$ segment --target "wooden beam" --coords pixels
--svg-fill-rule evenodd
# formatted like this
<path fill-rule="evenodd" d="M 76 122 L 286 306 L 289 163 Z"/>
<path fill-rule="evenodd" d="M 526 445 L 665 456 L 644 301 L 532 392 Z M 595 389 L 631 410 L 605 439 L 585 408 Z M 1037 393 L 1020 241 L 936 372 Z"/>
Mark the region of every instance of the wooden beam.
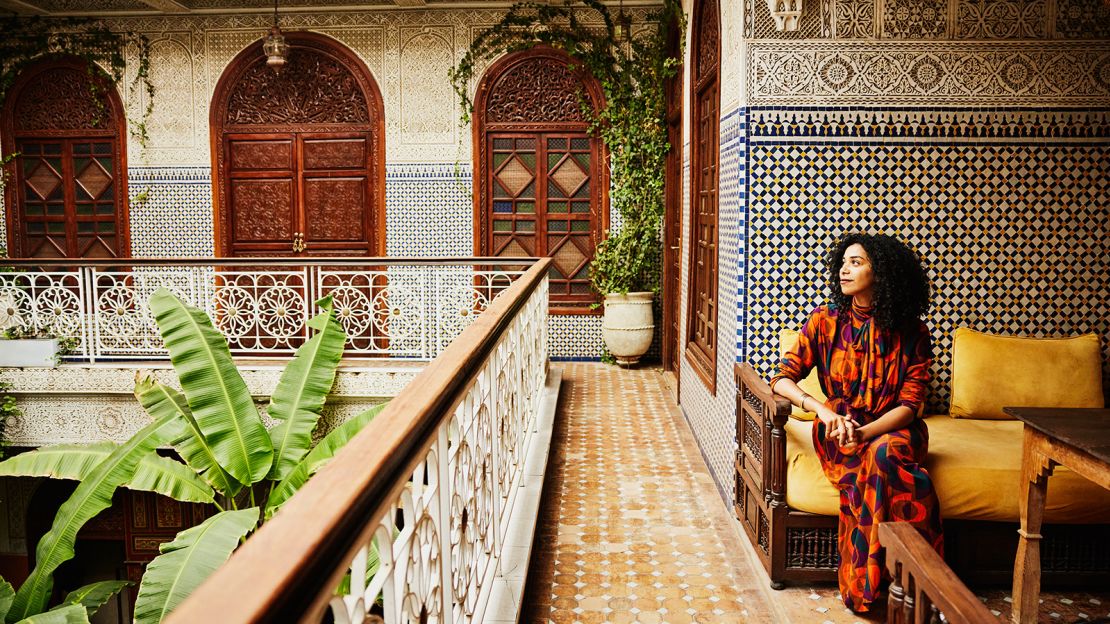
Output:
<path fill-rule="evenodd" d="M 425 0 L 394 0 L 395 4 L 400 7 L 421 7 L 426 6 Z"/>
<path fill-rule="evenodd" d="M 22 15 L 48 15 L 49 12 L 39 7 L 20 0 L 0 0 L 0 10 L 7 12 L 13 12 Z"/>

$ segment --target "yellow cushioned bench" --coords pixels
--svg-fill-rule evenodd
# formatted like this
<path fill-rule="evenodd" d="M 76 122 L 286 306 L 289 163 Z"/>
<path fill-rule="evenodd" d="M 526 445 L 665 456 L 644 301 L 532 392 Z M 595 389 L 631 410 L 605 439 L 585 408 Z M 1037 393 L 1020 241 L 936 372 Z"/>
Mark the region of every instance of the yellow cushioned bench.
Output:
<path fill-rule="evenodd" d="M 1017 522 L 1021 480 L 1022 422 L 1014 420 L 982 420 L 954 419 L 945 414 L 926 417 L 930 435 L 930 445 L 925 465 L 933 479 L 941 505 L 942 518 Z M 821 515 L 837 515 L 839 508 L 838 492 L 823 475 L 812 441 L 812 422 L 791 418 L 787 424 L 787 476 L 786 501 L 791 508 Z M 1065 524 L 1105 523 L 1110 519 L 1110 492 L 1073 473 L 1062 466 L 1057 466 L 1049 482 L 1045 522 Z"/>
<path fill-rule="evenodd" d="M 1103 407 L 1101 376 L 1102 358 L 1098 335 L 1089 334 L 1072 338 L 1049 339 L 996 336 L 960 327 L 953 336 L 951 413 L 926 417 L 931 440 L 925 465 L 933 479 L 945 519 L 983 520 L 1017 522 L 1021 480 L 1023 424 L 1002 413 L 1002 406 L 1050 406 Z M 824 515 L 838 515 L 838 493 L 823 475 L 812 441 L 812 414 L 794 409 L 787 424 L 787 474 L 786 503 L 793 509 Z M 1066 524 L 1106 523 L 1110 518 L 1110 492 L 1059 466 L 1050 479 L 1044 522 Z M 823 400 L 814 370 L 800 385 L 809 393 Z M 785 351 L 797 340 L 795 331 L 785 330 L 780 336 L 780 348 Z"/>
<path fill-rule="evenodd" d="M 986 584 L 1005 583 L 1011 579 L 1017 540 L 1023 434 L 1023 425 L 1003 412 L 1003 407 L 1102 407 L 1105 402 L 1102 382 L 1103 358 L 1098 335 L 1047 339 L 995 336 L 960 328 L 953 335 L 949 413 L 924 417 L 930 431 L 930 447 L 925 463 L 934 481 L 945 521 L 946 561 L 965 581 Z M 747 363 L 737 365 L 735 493 L 734 511 L 776 590 L 791 582 L 832 581 L 836 579 L 839 499 L 837 490 L 825 479 L 812 444 L 812 415 L 802 412 L 774 393 L 757 371 Z M 1059 466 L 1049 481 L 1045 523 L 1042 583 L 1109 586 L 1110 493 Z M 798 385 L 818 399 L 824 399 L 815 373 Z M 796 332 L 782 332 L 779 346 L 784 350 L 796 344 Z"/>

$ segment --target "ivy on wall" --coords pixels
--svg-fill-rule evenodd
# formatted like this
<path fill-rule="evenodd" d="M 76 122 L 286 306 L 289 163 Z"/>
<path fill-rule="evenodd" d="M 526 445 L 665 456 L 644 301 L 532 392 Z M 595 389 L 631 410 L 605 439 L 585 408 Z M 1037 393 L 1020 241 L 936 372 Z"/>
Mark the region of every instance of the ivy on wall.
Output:
<path fill-rule="evenodd" d="M 138 62 L 128 88 L 133 93 L 143 90 L 147 97 L 146 106 L 138 119 L 129 119 L 131 135 L 145 148 L 149 139 L 146 123 L 152 113 L 155 89 L 149 78 L 150 60 L 150 45 L 147 37 L 130 31 L 112 32 L 102 22 L 85 18 L 51 18 L 10 16 L 0 20 L 0 32 L 5 33 L 0 39 L 0 101 L 4 98 L 24 68 L 45 55 L 66 54 L 85 59 L 91 76 L 95 71 L 118 87 L 124 86 L 126 68 L 125 51 L 131 46 L 138 52 Z M 90 80 L 90 95 L 99 107 L 103 107 L 102 88 L 97 80 Z"/>
<path fill-rule="evenodd" d="M 676 74 L 680 59 L 668 56 L 668 29 L 675 28 L 684 33 L 685 20 L 678 0 L 665 0 L 662 7 L 647 16 L 648 26 L 627 42 L 616 38 L 615 27 L 619 19 L 599 0 L 584 0 L 555 5 L 526 2 L 514 4 L 500 22 L 480 32 L 449 75 L 463 111 L 462 124 L 469 123 L 473 105 L 468 91 L 478 63 L 543 43 L 567 53 L 580 68 L 594 76 L 601 85 L 605 98 L 605 108 L 595 112 L 583 92 L 578 95 L 584 115 L 591 123 L 591 131 L 604 142 L 609 152 L 611 175 L 610 201 L 622 217 L 621 231 L 611 234 L 598 245 L 591 266 L 591 285 L 600 293 L 658 290 L 661 250 L 660 230 L 663 220 L 665 161 L 670 148 L 665 121 L 665 84 Z M 601 17 L 603 27 L 584 24 L 581 18 L 590 12 Z"/>

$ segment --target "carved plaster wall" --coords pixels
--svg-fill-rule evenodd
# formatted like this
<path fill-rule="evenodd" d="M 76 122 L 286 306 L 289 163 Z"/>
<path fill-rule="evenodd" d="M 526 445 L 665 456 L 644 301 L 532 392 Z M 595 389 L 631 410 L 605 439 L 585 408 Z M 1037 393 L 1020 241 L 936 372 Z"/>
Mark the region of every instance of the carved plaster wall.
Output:
<path fill-rule="evenodd" d="M 446 74 L 479 31 L 501 18 L 503 10 L 470 10 L 385 11 L 282 14 L 282 30 L 307 30 L 330 36 L 353 50 L 367 65 L 381 89 L 385 103 L 387 163 L 431 163 L 470 162 L 470 127 L 459 127 L 460 109 Z M 208 124 L 209 105 L 217 81 L 228 64 L 243 48 L 262 37 L 271 24 L 269 15 L 247 15 L 119 18 L 107 20 L 112 27 L 146 34 L 152 41 L 151 74 L 156 89 L 155 106 L 149 126 L 151 140 L 148 149 L 142 150 L 134 140 L 129 143 L 130 166 L 209 165 L 210 159 Z M 138 118 L 146 99 L 142 93 L 122 93 L 131 115 Z M 634 20 L 641 24 L 648 9 L 632 9 Z M 594 17 L 584 13 L 586 23 Z"/>
<path fill-rule="evenodd" d="M 62 443 L 85 443 L 103 441 L 123 442 L 150 421 L 133 395 L 136 366 L 114 364 L 64 366 L 57 368 L 0 369 L 0 379 L 9 383 L 24 415 L 10 418 L 5 423 L 4 442 L 12 446 L 31 447 Z M 382 362 L 363 365 L 342 365 L 316 434 L 320 436 L 348 418 L 395 395 L 421 371 L 423 363 Z M 268 426 L 273 424 L 265 414 L 265 406 L 284 369 L 282 365 L 243 365 L 240 369 L 248 388 L 254 397 Z M 179 388 L 174 371 L 166 364 L 141 363 L 142 368 L 161 382 Z"/>

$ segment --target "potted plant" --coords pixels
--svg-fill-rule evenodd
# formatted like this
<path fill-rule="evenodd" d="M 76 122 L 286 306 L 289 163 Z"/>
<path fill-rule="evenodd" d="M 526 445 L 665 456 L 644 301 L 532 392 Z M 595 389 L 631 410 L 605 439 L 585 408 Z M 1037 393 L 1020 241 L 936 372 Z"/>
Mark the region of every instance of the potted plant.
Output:
<path fill-rule="evenodd" d="M 561 5 L 529 2 L 515 4 L 501 21 L 479 33 L 458 65 L 449 74 L 464 111 L 462 122 L 467 124 L 473 104 L 467 89 L 478 62 L 541 43 L 564 51 L 601 83 L 606 106 L 595 112 L 584 95 L 580 97 L 584 116 L 591 121 L 591 131 L 603 141 L 609 154 L 611 205 L 621 215 L 621 225 L 598 244 L 590 267 L 591 287 L 606 300 L 602 335 L 610 354 L 622 365 L 632 365 L 649 349 L 654 331 L 652 299 L 659 286 L 661 267 L 661 228 L 664 206 L 665 159 L 670 147 L 665 126 L 665 84 L 676 74 L 679 60 L 668 55 L 668 28 L 676 27 L 684 31 L 684 17 L 678 0 L 665 0 L 661 8 L 646 15 L 644 21 L 652 26 L 631 37 L 629 17 L 622 11 L 615 17 L 600 0 L 584 0 Z M 595 29 L 579 22 L 579 11 L 597 11 L 606 29 Z"/>

